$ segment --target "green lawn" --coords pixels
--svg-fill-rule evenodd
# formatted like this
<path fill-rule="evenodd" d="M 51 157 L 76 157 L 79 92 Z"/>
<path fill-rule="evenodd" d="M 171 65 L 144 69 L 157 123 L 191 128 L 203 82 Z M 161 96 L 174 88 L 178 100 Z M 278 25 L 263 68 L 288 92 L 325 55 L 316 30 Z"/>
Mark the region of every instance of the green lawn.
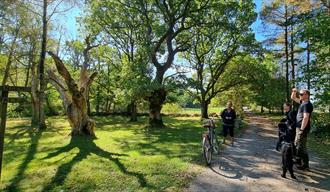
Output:
<path fill-rule="evenodd" d="M 183 113 L 188 114 L 201 114 L 201 109 L 199 108 L 184 108 Z M 224 108 L 216 107 L 210 107 L 208 110 L 209 115 L 210 113 L 214 113 L 219 114 L 223 109 Z"/>
<path fill-rule="evenodd" d="M 138 123 L 127 123 L 127 117 L 110 117 L 95 117 L 97 124 L 96 134 L 98 138 L 93 140 L 85 137 L 76 137 L 72 140 L 69 135 L 70 129 L 67 120 L 63 117 L 53 117 L 48 119 L 48 129 L 42 132 L 28 129 L 30 119 L 9 119 L 7 123 L 3 168 L 0 190 L 7 191 L 127 191 L 181 191 L 198 171 L 203 163 L 200 143 L 203 130 L 200 126 L 199 117 L 193 118 L 175 118 L 165 117 L 166 129 L 145 129 L 146 118 L 142 117 Z"/>

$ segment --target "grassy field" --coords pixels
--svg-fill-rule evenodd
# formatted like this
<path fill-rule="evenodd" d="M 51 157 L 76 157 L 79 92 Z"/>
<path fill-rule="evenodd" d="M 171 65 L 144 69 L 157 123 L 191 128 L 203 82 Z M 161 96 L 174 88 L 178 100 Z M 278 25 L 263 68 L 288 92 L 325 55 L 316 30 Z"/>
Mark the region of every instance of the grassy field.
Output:
<path fill-rule="evenodd" d="M 204 164 L 201 153 L 201 137 L 203 130 L 200 126 L 199 118 L 175 118 L 165 117 L 167 128 L 163 129 L 145 129 L 147 118 L 141 117 L 137 123 L 128 123 L 126 117 L 110 117 L 96 117 L 97 125 L 97 139 L 91 139 L 84 137 L 76 137 L 72 139 L 68 135 L 70 131 L 69 125 L 64 117 L 53 117 L 48 119 L 48 129 L 42 132 L 29 129 L 29 119 L 9 119 L 7 123 L 3 168 L 0 190 L 5 191 L 123 191 L 181 191 Z"/>
<path fill-rule="evenodd" d="M 168 104 L 164 106 L 162 110 L 162 113 L 167 114 L 190 114 L 188 115 L 195 114 L 201 114 L 201 109 L 199 108 L 182 108 L 175 105 Z M 218 114 L 225 108 L 215 107 L 211 107 L 208 109 L 208 113 L 214 113 Z"/>

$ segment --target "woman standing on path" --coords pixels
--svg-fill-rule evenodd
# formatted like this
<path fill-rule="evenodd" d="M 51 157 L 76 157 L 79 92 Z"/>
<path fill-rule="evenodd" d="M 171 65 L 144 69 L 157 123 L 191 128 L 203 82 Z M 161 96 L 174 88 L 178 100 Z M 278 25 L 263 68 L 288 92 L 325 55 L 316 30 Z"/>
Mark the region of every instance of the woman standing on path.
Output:
<path fill-rule="evenodd" d="M 232 109 L 232 103 L 233 102 L 229 101 L 227 103 L 227 108 L 222 111 L 221 116 L 223 124 L 223 136 L 224 136 L 223 140 L 223 144 L 225 144 L 226 137 L 227 137 L 229 131 L 229 134 L 231 138 L 231 144 L 233 147 L 234 137 L 234 124 L 236 117 L 236 113 L 234 109 Z"/>

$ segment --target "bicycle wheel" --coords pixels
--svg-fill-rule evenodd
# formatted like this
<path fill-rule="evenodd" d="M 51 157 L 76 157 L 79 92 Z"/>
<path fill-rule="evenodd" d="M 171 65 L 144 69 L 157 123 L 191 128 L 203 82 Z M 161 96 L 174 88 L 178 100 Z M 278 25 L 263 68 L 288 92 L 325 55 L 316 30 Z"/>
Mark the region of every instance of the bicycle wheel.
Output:
<path fill-rule="evenodd" d="M 210 165 L 211 164 L 212 154 L 212 150 L 208 137 L 204 136 L 206 137 L 203 137 L 203 154 L 207 165 Z"/>

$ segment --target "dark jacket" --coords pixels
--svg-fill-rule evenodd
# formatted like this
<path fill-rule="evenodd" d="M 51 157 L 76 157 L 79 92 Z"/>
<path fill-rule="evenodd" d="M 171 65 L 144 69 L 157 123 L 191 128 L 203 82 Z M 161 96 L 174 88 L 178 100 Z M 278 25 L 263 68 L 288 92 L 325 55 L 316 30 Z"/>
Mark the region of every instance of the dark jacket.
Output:
<path fill-rule="evenodd" d="M 225 125 L 232 125 L 233 127 L 236 118 L 236 114 L 235 110 L 231 109 L 230 111 L 226 109 L 225 108 L 221 114 L 221 117 L 224 124 Z"/>

